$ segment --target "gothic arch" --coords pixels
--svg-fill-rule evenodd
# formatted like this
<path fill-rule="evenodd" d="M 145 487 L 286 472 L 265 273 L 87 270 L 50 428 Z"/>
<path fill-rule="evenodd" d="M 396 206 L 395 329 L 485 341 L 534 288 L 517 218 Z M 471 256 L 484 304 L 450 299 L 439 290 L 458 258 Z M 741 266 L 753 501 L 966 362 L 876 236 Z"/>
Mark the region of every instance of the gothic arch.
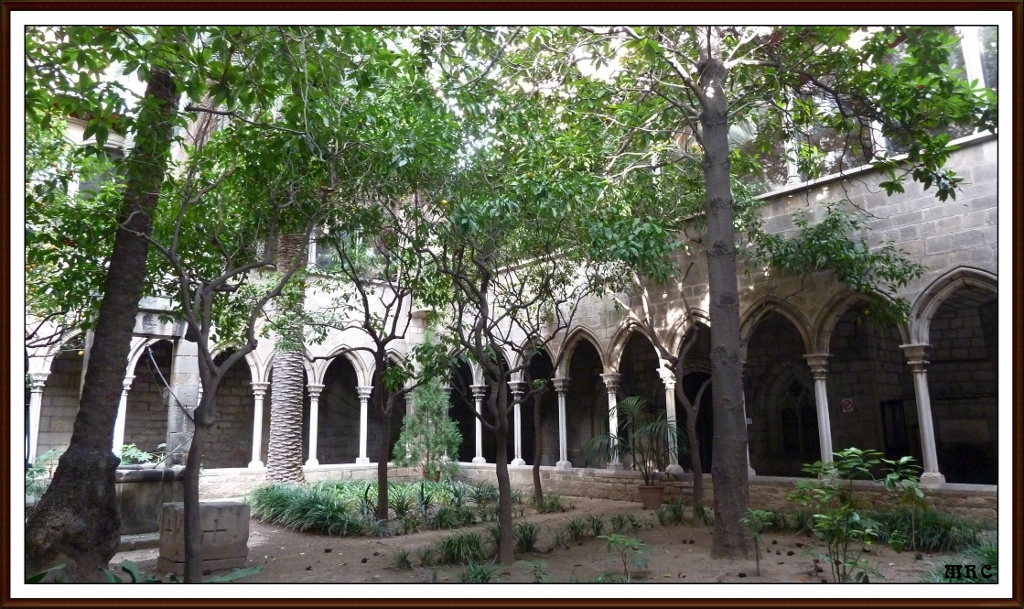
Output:
<path fill-rule="evenodd" d="M 693 308 L 689 310 L 674 323 L 666 333 L 666 347 L 670 353 L 677 355 L 681 349 L 687 333 L 698 324 L 702 324 L 710 328 L 710 316 L 707 312 L 697 308 Z"/>
<path fill-rule="evenodd" d="M 374 364 L 365 362 L 357 350 L 345 345 L 338 345 L 328 353 L 325 359 L 318 362 L 314 373 L 312 363 L 307 360 L 306 365 L 311 384 L 322 384 L 325 373 L 332 360 L 339 356 L 343 356 L 355 369 L 359 386 L 371 386 Z"/>
<path fill-rule="evenodd" d="M 619 372 L 622 356 L 626 346 L 635 331 L 647 340 L 656 358 L 661 359 L 659 355 L 649 332 L 642 325 L 631 319 L 627 319 L 619 327 L 609 344 L 608 350 L 606 354 L 602 359 L 605 369 L 615 373 Z"/>
<path fill-rule="evenodd" d="M 930 340 L 929 335 L 932 318 L 944 302 L 951 296 L 964 287 L 974 287 L 993 294 L 997 294 L 997 276 L 984 270 L 968 267 L 958 267 L 936 279 L 921 293 L 911 310 L 910 320 L 911 328 L 911 341 L 916 344 L 929 344 Z"/>
<path fill-rule="evenodd" d="M 606 363 L 604 359 L 604 353 L 601 347 L 601 341 L 593 331 L 584 326 L 577 326 L 569 332 L 562 344 L 557 357 L 559 363 L 557 368 L 559 376 L 564 377 L 568 376 L 568 367 L 574 352 L 580 341 L 586 341 L 590 343 L 601 360 L 602 367 L 606 369 Z"/>
<path fill-rule="evenodd" d="M 814 340 L 810 346 L 814 349 L 808 353 L 830 353 L 830 341 L 833 330 L 843 314 L 852 307 L 867 300 L 865 296 L 846 289 L 829 299 L 819 314 L 811 334 Z M 900 323 L 895 325 L 903 344 L 910 342 L 910 332 L 907 323 Z"/>
<path fill-rule="evenodd" d="M 793 325 L 803 341 L 805 353 L 814 353 L 814 344 L 811 324 L 804 314 L 789 302 L 774 295 L 769 295 L 764 297 L 751 306 L 741 318 L 740 333 L 744 351 L 758 323 L 772 313 L 776 313 L 785 318 Z"/>

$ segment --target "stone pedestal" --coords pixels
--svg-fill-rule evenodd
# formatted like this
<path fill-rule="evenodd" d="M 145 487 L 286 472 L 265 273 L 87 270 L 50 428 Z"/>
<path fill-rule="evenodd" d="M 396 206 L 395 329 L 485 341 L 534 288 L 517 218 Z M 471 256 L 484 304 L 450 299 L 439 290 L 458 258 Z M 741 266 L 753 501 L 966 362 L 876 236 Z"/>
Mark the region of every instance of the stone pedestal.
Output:
<path fill-rule="evenodd" d="M 250 507 L 239 502 L 200 502 L 202 569 L 219 570 L 244 566 L 248 551 L 247 544 L 249 533 Z M 184 572 L 185 554 L 184 529 L 184 513 L 183 502 L 165 503 L 161 512 L 158 568 L 161 573 L 174 573 L 181 576 Z"/>

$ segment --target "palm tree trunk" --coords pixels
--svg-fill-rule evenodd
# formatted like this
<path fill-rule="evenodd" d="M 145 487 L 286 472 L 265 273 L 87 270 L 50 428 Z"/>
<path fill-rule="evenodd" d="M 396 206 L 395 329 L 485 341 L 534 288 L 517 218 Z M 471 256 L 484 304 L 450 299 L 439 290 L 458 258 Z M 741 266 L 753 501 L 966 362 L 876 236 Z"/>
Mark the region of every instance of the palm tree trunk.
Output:
<path fill-rule="evenodd" d="M 270 436 L 268 446 L 267 479 L 272 482 L 304 483 L 302 445 L 304 379 L 303 329 L 300 322 L 285 329 L 279 337 L 272 368 Z M 306 243 L 304 233 L 284 235 L 280 239 L 278 253 L 278 271 L 282 272 L 296 264 L 301 264 L 306 254 Z M 298 290 L 299 295 L 294 302 L 294 309 L 284 314 L 295 314 L 301 312 L 304 301 L 305 282 L 297 281 L 292 289 Z"/>

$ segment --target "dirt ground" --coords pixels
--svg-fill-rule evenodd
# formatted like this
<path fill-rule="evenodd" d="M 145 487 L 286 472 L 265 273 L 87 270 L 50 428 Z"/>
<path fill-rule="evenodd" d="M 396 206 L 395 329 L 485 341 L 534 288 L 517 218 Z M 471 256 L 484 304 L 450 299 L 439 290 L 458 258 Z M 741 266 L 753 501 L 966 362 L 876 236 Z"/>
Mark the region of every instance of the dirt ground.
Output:
<path fill-rule="evenodd" d="M 502 583 L 533 583 L 536 565 L 541 564 L 551 583 L 590 583 L 603 576 L 621 581 L 624 569 L 619 554 L 608 554 L 606 540 L 590 537 L 574 545 L 552 547 L 552 534 L 573 517 L 602 514 L 607 518 L 616 513 L 632 513 L 656 524 L 653 528 L 642 529 L 634 535 L 648 546 L 648 567 L 640 572 L 630 565 L 632 583 L 826 583 L 831 580 L 827 563 L 815 564 L 814 558 L 825 550 L 814 536 L 765 533 L 761 550 L 761 575 L 757 575 L 753 551 L 747 560 L 715 560 L 710 558 L 713 535 L 711 526 L 659 526 L 653 510 L 643 510 L 637 503 L 581 498 L 565 498 L 574 508 L 557 514 L 537 514 L 530 510 L 520 519 L 540 523 L 542 532 L 535 551 L 516 555 L 516 564 L 503 568 L 494 581 Z M 409 549 L 410 559 L 416 564 L 416 550 L 449 535 L 452 531 L 432 531 L 388 538 L 336 537 L 299 533 L 281 526 L 266 525 L 254 519 L 250 522 L 249 555 L 245 566 L 260 565 L 263 571 L 241 579 L 238 583 L 456 583 L 464 566 L 418 567 L 403 571 L 392 567 L 395 551 Z M 913 552 L 896 553 L 887 546 L 873 545 L 864 556 L 883 575 L 882 582 L 914 582 L 942 557 L 926 553 L 918 559 Z M 121 552 L 111 561 L 113 566 L 126 559 L 136 562 L 144 574 L 156 574 L 157 549 Z M 475 530 L 486 538 L 487 523 L 461 530 Z"/>

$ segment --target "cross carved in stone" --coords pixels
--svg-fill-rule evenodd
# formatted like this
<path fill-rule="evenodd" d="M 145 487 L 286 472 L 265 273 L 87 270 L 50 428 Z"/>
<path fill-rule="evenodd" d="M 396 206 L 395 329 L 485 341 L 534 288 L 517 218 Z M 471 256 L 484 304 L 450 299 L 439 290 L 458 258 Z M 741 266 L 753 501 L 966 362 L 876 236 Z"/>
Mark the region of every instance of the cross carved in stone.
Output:
<path fill-rule="evenodd" d="M 224 528 L 218 528 L 219 520 L 215 518 L 213 521 L 213 529 L 203 529 L 203 536 L 206 537 L 208 533 L 209 535 L 208 539 L 211 544 L 217 544 L 217 539 L 216 534 L 222 532 L 226 533 L 228 529 Z"/>

